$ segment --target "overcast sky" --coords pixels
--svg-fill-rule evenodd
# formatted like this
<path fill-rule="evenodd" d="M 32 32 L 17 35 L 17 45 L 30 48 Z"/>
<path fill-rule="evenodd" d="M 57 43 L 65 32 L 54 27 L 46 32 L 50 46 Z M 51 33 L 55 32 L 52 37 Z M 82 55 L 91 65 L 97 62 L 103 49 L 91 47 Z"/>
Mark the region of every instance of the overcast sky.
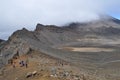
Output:
<path fill-rule="evenodd" d="M 96 19 L 99 19 L 98 14 L 108 14 L 117 18 L 120 18 L 120 0 L 0 0 L 0 38 L 5 39 L 7 39 L 15 30 L 20 29 L 24 27 L 25 27 L 30 30 L 34 30 L 37 23 L 46 24 L 62 25 L 67 23 L 74 22 L 79 22 L 88 21 Z"/>

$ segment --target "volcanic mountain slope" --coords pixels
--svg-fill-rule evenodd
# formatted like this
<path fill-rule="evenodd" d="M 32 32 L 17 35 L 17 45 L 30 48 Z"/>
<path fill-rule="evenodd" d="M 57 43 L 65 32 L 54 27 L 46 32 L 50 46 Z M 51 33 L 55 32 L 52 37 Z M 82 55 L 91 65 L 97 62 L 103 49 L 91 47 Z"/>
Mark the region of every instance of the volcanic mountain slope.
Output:
<path fill-rule="evenodd" d="M 13 35 L 9 37 L 8 41 L 5 42 L 4 46 L 1 47 L 0 67 L 6 64 L 7 64 L 8 60 L 12 58 L 17 54 L 21 55 L 29 53 L 32 50 L 36 50 L 42 52 L 46 54 L 65 61 L 69 62 L 78 68 L 78 69 L 83 71 L 89 74 L 94 74 L 98 77 L 102 78 L 102 79 L 114 80 L 112 79 L 117 80 L 117 78 L 119 78 L 120 73 L 119 71 L 120 67 L 119 62 L 120 64 L 120 52 L 119 48 L 120 42 L 120 21 L 114 18 L 107 16 L 105 18 L 105 16 L 98 20 L 85 23 L 72 23 L 68 25 L 59 27 L 54 25 L 47 25 L 37 24 L 36 29 L 33 31 L 28 31 L 28 30 L 24 28 L 13 33 Z M 110 78 L 109 78 L 105 76 L 110 76 Z M 114 63 L 114 67 L 113 65 Z"/>

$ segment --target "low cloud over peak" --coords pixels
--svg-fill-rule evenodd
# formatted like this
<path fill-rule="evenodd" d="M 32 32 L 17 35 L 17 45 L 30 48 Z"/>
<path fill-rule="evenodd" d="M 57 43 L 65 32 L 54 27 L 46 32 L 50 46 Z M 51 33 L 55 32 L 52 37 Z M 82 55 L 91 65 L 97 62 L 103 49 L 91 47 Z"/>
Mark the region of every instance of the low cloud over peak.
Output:
<path fill-rule="evenodd" d="M 0 23 L 0 30 L 8 28 L 14 29 L 18 29 L 23 27 L 27 27 L 28 29 L 32 29 L 35 27 L 36 23 L 47 24 L 61 25 L 72 22 L 82 22 L 99 19 L 99 15 L 97 14 L 102 14 L 106 13 L 114 16 L 120 16 L 117 14 L 120 14 L 120 10 L 118 10 L 118 7 L 120 7 L 120 0 L 84 0 L 9 0 L 11 1 L 6 0 L 2 0 L 0 3 L 0 18 L 1 16 Z"/>

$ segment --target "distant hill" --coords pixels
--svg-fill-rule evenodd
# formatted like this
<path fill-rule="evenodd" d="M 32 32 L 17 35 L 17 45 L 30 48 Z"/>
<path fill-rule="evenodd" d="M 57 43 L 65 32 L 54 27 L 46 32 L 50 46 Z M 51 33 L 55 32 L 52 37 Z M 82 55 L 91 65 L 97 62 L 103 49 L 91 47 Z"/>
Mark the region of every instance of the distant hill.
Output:
<path fill-rule="evenodd" d="M 0 43 L 4 41 L 5 40 L 0 39 Z"/>

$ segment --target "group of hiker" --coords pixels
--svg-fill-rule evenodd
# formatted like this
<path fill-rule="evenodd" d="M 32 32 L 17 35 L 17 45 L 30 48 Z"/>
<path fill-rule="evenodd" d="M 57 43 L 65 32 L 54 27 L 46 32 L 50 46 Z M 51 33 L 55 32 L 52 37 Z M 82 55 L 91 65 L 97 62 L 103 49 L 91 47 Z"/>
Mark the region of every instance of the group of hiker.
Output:
<path fill-rule="evenodd" d="M 27 69 L 28 65 L 28 60 L 22 61 L 24 60 L 20 60 L 19 63 L 20 67 L 24 67 L 24 65 Z"/>
<path fill-rule="evenodd" d="M 25 60 L 21 60 L 17 61 L 11 60 L 10 63 L 13 67 L 14 69 L 18 63 L 20 66 L 20 67 L 24 67 L 28 68 L 28 59 Z"/>

